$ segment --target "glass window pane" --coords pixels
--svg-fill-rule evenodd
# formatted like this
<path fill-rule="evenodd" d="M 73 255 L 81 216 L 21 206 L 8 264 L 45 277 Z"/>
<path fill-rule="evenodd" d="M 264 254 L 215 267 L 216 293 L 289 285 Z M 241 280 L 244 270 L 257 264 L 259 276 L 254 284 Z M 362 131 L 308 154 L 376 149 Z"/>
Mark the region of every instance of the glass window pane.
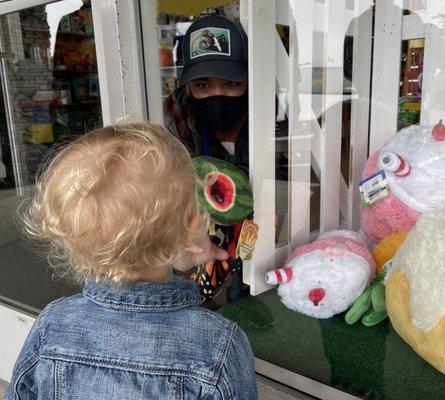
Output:
<path fill-rule="evenodd" d="M 445 64 L 443 56 L 445 2 L 433 0 L 407 0 L 402 2 L 381 0 L 304 0 L 276 2 L 276 12 L 270 22 L 266 21 L 265 1 L 260 9 L 250 2 L 252 41 L 274 28 L 278 31 L 276 56 L 271 64 L 267 50 L 258 48 L 251 59 L 267 64 L 276 72 L 277 94 L 284 93 L 287 113 L 298 102 L 300 122 L 311 121 L 311 129 L 293 131 L 293 121 L 289 116 L 288 149 L 290 174 L 281 197 L 278 176 L 274 185 L 269 185 L 270 175 L 261 180 L 256 195 L 262 212 L 270 212 L 269 204 L 263 201 L 264 191 L 274 190 L 278 208 L 281 204 L 290 215 L 309 206 L 309 220 L 293 221 L 287 226 L 288 257 L 281 257 L 281 247 L 269 258 L 262 248 L 258 249 L 261 256 L 252 260 L 250 279 L 259 290 L 243 301 L 225 306 L 220 312 L 238 323 L 246 332 L 258 361 L 256 366 L 260 373 L 281 376 L 316 398 L 347 397 L 343 392 L 356 398 L 403 399 L 411 396 L 434 400 L 445 390 L 441 363 L 420 348 L 433 342 L 421 333 L 422 340 L 412 341 L 417 334 L 416 322 L 405 318 L 401 324 L 399 317 L 417 311 L 412 303 L 402 311 L 391 306 L 402 300 L 404 307 L 414 300 L 413 290 L 426 275 L 407 269 L 398 256 L 396 269 L 405 273 L 411 296 L 405 292 L 405 279 L 391 287 L 399 289 L 393 292 L 386 287 L 386 304 L 392 321 L 383 313 L 374 321 L 378 290 L 385 292 L 373 271 L 373 254 L 380 268 L 395 255 L 401 244 L 395 242 L 410 231 L 421 215 L 441 215 L 445 191 L 444 170 Z M 368 208 L 360 201 L 359 182 L 378 173 L 386 172 L 388 196 Z M 361 280 L 352 276 L 361 268 L 358 259 L 349 265 L 347 259 L 356 252 L 346 243 L 352 240 L 364 250 L 361 256 L 367 258 L 360 290 L 351 293 L 350 288 Z M 248 88 L 258 94 L 270 81 L 270 70 L 258 64 L 251 65 L 257 86 Z M 344 315 L 358 299 L 365 300 L 368 293 L 373 299 L 354 324 Z M 259 96 L 252 110 L 259 121 L 269 123 L 271 119 L 264 117 L 264 99 Z M 260 227 L 266 231 L 268 243 L 286 244 L 286 240 L 277 240 L 274 223 Z M 266 129 L 255 132 L 261 141 L 277 139 L 268 124 Z M 308 227 L 312 237 L 294 244 L 292 240 Z M 293 164 L 300 154 L 307 151 L 307 137 L 310 142 L 309 159 Z M 438 293 L 443 288 L 434 273 L 430 283 Z M 298 381 L 302 375 L 316 382 L 303 388 Z M 299 71 L 297 85 L 290 81 L 294 67 Z M 261 169 L 263 160 L 257 158 L 250 171 Z M 412 264 L 426 267 L 424 254 Z M 309 198 L 295 196 L 304 194 L 300 186 L 311 189 Z M 299 173 L 303 165 L 307 168 L 305 181 Z M 261 286 L 265 275 L 271 284 L 267 287 Z M 439 328 L 441 318 L 437 316 L 433 330 Z M 378 181 L 370 180 L 371 190 L 375 190 Z M 290 28 L 289 41 L 283 31 L 286 26 Z M 407 213 L 417 212 L 409 223 Z M 415 248 L 417 244 L 407 241 L 404 245 Z M 363 304 L 359 300 L 351 315 Z M 318 388 L 316 381 L 330 387 Z M 436 243 L 435 236 L 425 241 Z M 428 292 L 418 298 L 430 297 Z M 388 165 L 394 159 L 396 167 Z M 263 149 L 255 149 L 263 156 Z M 424 357 L 419 357 L 410 346 Z"/>
<path fill-rule="evenodd" d="M 248 187 L 247 177 L 249 173 L 248 114 L 247 41 L 240 23 L 239 2 L 231 0 L 212 0 L 200 2 L 169 2 L 160 0 L 157 4 L 157 27 L 162 96 L 164 105 L 164 121 L 166 128 L 186 145 L 192 157 L 205 156 L 224 161 L 239 169 L 246 177 L 246 181 L 238 190 L 244 190 Z M 226 303 L 240 299 L 249 290 L 242 282 L 242 261 L 234 254 L 243 220 L 231 220 L 231 223 L 223 224 L 215 220 L 211 230 L 212 241 L 231 251 L 227 269 L 218 261 L 214 263 L 212 271 L 218 271 L 221 275 L 215 288 L 209 293 L 202 280 L 202 273 L 197 274 L 198 283 L 204 295 L 213 299 L 206 305 L 216 308 Z M 209 16 L 213 22 L 190 31 L 193 22 L 205 16 Z M 224 207 L 225 195 L 227 187 L 225 185 L 214 197 L 214 201 Z M 207 271 L 201 266 L 201 272 Z M 189 39 L 185 38 L 188 31 Z"/>
<path fill-rule="evenodd" d="M 21 201 L 31 193 L 37 176 L 51 156 L 54 149 L 88 131 L 102 125 L 99 84 L 91 6 L 89 1 L 75 0 L 66 0 L 27 9 L 0 17 L 0 74 L 1 78 L 0 111 L 1 160 L 0 165 L 0 245 L 3 256 L 1 262 L 2 278 L 0 284 L 0 298 L 9 303 L 18 304 L 22 307 L 31 310 L 42 309 L 50 300 L 79 290 L 68 283 L 53 276 L 44 255 L 44 249 L 39 249 L 34 243 L 26 241 L 16 223 L 16 210 Z"/>

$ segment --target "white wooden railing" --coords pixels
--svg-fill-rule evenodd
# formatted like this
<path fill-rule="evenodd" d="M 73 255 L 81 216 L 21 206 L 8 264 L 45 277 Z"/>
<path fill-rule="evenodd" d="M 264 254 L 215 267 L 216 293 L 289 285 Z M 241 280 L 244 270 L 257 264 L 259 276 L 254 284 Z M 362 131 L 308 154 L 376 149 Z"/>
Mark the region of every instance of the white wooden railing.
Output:
<path fill-rule="evenodd" d="M 260 226 L 260 237 L 253 259 L 245 268 L 245 279 L 251 286 L 251 292 L 256 295 L 269 288 L 264 281 L 264 275 L 269 269 L 282 265 L 289 253 L 298 245 L 307 243 L 310 239 L 310 214 L 316 212 L 320 214 L 319 232 L 340 227 L 359 229 L 359 198 L 358 185 L 369 151 L 375 152 L 396 132 L 397 126 L 402 40 L 425 38 L 425 48 L 421 123 L 435 123 L 445 115 L 445 73 L 445 57 L 440 56 L 445 51 L 445 37 L 442 17 L 445 13 L 445 2 L 440 0 L 428 0 L 426 10 L 403 16 L 403 0 L 375 0 L 375 42 L 372 48 L 373 0 L 325 0 L 323 4 L 313 0 L 241 0 L 241 16 L 249 36 L 250 145 L 251 178 L 255 199 L 255 217 Z M 273 112 L 273 101 L 275 84 L 286 93 L 286 108 L 289 121 L 289 242 L 284 246 L 276 249 L 274 224 L 275 202 L 273 176 L 275 170 Z M 340 171 L 342 134 L 342 101 L 351 100 L 351 117 L 349 175 L 345 181 Z M 343 58 L 345 34 L 353 37 L 353 69 L 351 94 L 344 95 Z M 310 210 L 311 166 L 320 181 L 320 205 L 316 210 Z M 316 95 L 312 90 L 312 69 L 318 67 L 324 70 L 322 92 Z M 289 56 L 275 30 L 275 24 L 288 25 L 290 32 Z M 315 51 L 323 48 L 321 62 Z"/>
<path fill-rule="evenodd" d="M 282 264 L 295 246 L 307 243 L 310 239 L 310 224 L 311 166 L 320 180 L 320 231 L 339 227 L 340 223 L 351 228 L 358 226 L 358 210 L 353 204 L 358 204 L 355 182 L 366 160 L 368 143 L 368 123 L 372 14 L 370 9 L 372 0 L 356 2 L 354 10 L 347 8 L 345 0 L 325 0 L 324 4 L 309 0 L 241 0 L 241 18 L 245 23 L 249 35 L 250 143 L 251 179 L 255 197 L 255 218 L 260 226 L 260 239 L 253 259 L 245 269 L 245 279 L 251 286 L 251 292 L 256 295 L 269 288 L 264 281 L 266 271 Z M 288 201 L 289 241 L 285 246 L 275 249 L 275 235 L 274 222 L 275 210 L 273 173 L 275 169 L 273 148 L 274 130 L 274 105 L 270 103 L 275 96 L 275 82 L 286 93 L 287 115 L 289 122 L 289 197 Z M 351 121 L 355 134 L 351 135 L 351 178 L 349 182 L 345 181 L 340 171 L 342 130 L 342 103 L 344 99 L 343 54 L 346 31 L 355 37 L 354 53 L 361 61 L 354 63 L 353 83 L 356 89 L 351 97 L 353 114 Z M 312 74 L 314 66 L 324 68 L 322 94 L 312 94 Z M 290 38 L 289 56 L 275 30 L 277 24 L 289 26 Z M 313 51 L 322 45 L 322 62 Z M 357 16 L 366 13 L 366 23 L 359 24 Z M 258 103 L 269 106 L 268 114 Z M 274 40 L 265 34 L 273 32 Z M 315 36 L 314 32 L 322 32 L 321 36 Z M 274 48 L 275 57 L 269 57 Z"/>

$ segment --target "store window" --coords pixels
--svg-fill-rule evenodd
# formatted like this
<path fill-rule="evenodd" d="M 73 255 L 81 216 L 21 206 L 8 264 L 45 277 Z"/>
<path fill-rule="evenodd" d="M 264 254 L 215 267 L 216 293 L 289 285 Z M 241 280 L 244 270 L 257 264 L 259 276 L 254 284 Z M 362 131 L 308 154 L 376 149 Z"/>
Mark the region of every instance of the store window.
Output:
<path fill-rule="evenodd" d="M 0 16 L 0 126 L 1 148 L 0 177 L 1 217 L 0 242 L 2 257 L 1 265 L 0 298 L 6 303 L 32 311 L 42 310 L 50 300 L 79 290 L 62 281 L 53 277 L 43 253 L 32 243 L 26 241 L 16 223 L 16 209 L 23 199 L 30 195 L 37 176 L 51 156 L 53 149 L 102 124 L 101 103 L 91 5 L 89 1 L 67 0 L 30 8 Z"/>
<path fill-rule="evenodd" d="M 178 113 L 171 105 L 185 99 L 179 110 L 190 112 L 190 93 L 180 83 L 185 69 L 184 36 L 191 25 L 203 15 L 217 14 L 243 25 L 249 36 L 248 117 L 244 122 L 246 158 L 239 165 L 251 179 L 255 206 L 253 218 L 259 226 L 259 237 L 251 260 L 244 260 L 239 268 L 205 305 L 236 321 L 247 334 L 257 359 L 257 371 L 321 399 L 441 399 L 445 390 L 443 377 L 402 341 L 381 309 L 379 314 L 371 312 L 372 298 L 365 298 L 369 313 L 352 325 L 344 319 L 348 307 L 355 303 L 354 290 L 346 288 L 353 274 L 368 283 L 372 255 L 368 252 L 389 233 L 393 234 L 391 223 L 400 217 L 407 226 L 425 210 L 442 208 L 445 192 L 443 154 L 445 110 L 444 3 L 440 0 L 312 0 L 290 1 L 205 0 L 184 2 L 160 0 L 140 3 L 142 12 L 148 6 L 156 7 L 155 34 L 143 37 L 144 50 L 155 49 L 159 63 L 153 69 L 146 68 L 146 75 L 159 74 L 158 92 L 147 90 L 148 104 L 157 104 L 167 128 L 183 140 L 193 156 L 216 154 L 203 151 L 202 134 L 194 122 Z M 31 191 L 36 174 L 54 146 L 102 124 L 91 16 L 88 4 L 65 0 L 0 17 L 0 63 L 2 83 L 0 121 L 2 145 L 1 235 L 2 265 L 1 299 L 8 303 L 39 310 L 52 298 L 78 290 L 52 278 L 45 262 L 21 237 L 13 221 L 18 202 Z M 395 161 L 397 168 L 389 172 L 408 177 L 413 162 L 425 173 L 420 182 L 393 186 L 380 177 L 377 165 Z M 426 125 L 433 133 L 432 157 L 418 153 L 425 130 Z M 373 214 L 367 206 L 373 196 L 384 194 L 393 203 Z M 220 154 L 230 160 L 238 141 L 219 140 Z M 398 141 L 402 128 L 414 132 L 408 153 Z M 371 157 L 394 139 L 394 148 L 388 157 Z M 318 237 L 334 229 L 348 229 L 350 233 L 336 233 L 337 247 L 331 237 Z M 361 196 L 362 179 L 371 177 L 371 190 Z M 373 281 L 377 302 L 384 288 L 382 281 Z M 331 315 L 322 311 L 336 306 L 336 302 L 349 305 Z M 315 257 L 320 249 L 326 262 L 314 272 L 308 267 L 321 265 Z M 293 255 L 294 250 L 318 239 L 324 241 Z M 359 232 L 366 233 L 368 241 L 356 244 Z M 293 279 L 303 296 L 287 285 Z M 337 269 L 324 273 L 335 259 Z M 224 37 L 217 37 L 215 46 L 221 46 Z M 415 212 L 408 211 L 403 202 L 407 201 Z M 341 257 L 353 246 L 350 257 Z M 239 290 L 233 297 L 230 293 L 235 286 Z"/>
<path fill-rule="evenodd" d="M 444 4 L 440 1 L 324 1 L 276 2 L 274 11 L 267 14 L 264 2 L 249 3 L 249 32 L 253 32 L 250 85 L 249 89 L 255 93 L 254 104 L 250 109 L 258 123 L 250 144 L 255 148 L 251 170 L 257 207 L 255 216 L 263 233 L 250 264 L 250 273 L 247 278 L 254 296 L 222 308 L 221 313 L 237 322 L 246 331 L 257 358 L 257 372 L 285 382 L 318 398 L 404 399 L 409 398 L 435 399 L 443 396 L 445 382 L 437 358 L 422 352 L 422 339 L 414 341 L 393 315 L 390 321 L 383 310 L 378 319 L 370 296 L 368 309 L 357 319 L 351 318 L 360 306 L 354 294 L 348 301 L 349 274 L 357 273 L 357 263 L 352 270 L 343 257 L 351 237 L 361 241 L 359 234 L 365 234 L 367 240 L 360 245 L 375 251 L 367 254 L 372 265 L 374 256 L 383 268 L 379 244 L 390 235 L 392 239 L 409 231 L 414 223 L 402 229 L 398 223 L 407 221 L 398 213 L 416 209 L 416 218 L 433 210 L 442 210 L 445 196 L 444 171 L 443 122 L 445 118 L 444 74 L 445 64 L 440 54 L 444 46 Z M 275 110 L 261 108 L 266 102 L 264 97 L 277 96 L 284 94 L 284 108 L 289 125 L 285 139 L 289 158 L 286 200 L 279 203 L 288 213 L 287 240 L 279 241 L 272 221 L 275 211 L 267 201 L 279 197 L 277 183 L 267 170 L 275 166 L 269 145 L 275 139 L 272 126 Z M 365 180 L 382 170 L 387 174 L 390 193 L 374 208 L 359 194 Z M 399 290 L 386 298 L 388 309 L 400 298 L 408 305 L 409 300 L 399 285 Z M 390 171 L 385 163 L 397 153 L 405 169 Z M 371 286 L 374 295 L 386 289 L 373 279 Z M 325 312 L 343 302 L 350 302 L 342 311 Z M 418 257 L 416 265 L 426 267 L 426 261 Z M 400 208 L 388 204 L 393 201 L 404 203 Z M 337 258 L 339 270 L 329 267 Z M 397 333 L 409 341 L 421 358 Z M 425 182 L 412 183 L 415 175 Z M 346 228 L 349 233 L 331 231 Z M 351 313 L 347 314 L 352 304 L 357 304 Z"/>

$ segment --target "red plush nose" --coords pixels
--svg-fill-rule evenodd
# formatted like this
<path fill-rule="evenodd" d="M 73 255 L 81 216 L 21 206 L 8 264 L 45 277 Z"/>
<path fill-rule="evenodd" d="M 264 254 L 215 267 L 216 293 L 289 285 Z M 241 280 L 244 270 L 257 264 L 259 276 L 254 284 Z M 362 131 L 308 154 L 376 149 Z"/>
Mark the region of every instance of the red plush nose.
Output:
<path fill-rule="evenodd" d="M 445 127 L 442 122 L 442 120 L 440 120 L 438 124 L 435 125 L 432 132 L 433 136 L 434 139 L 439 142 L 445 140 Z"/>
<path fill-rule="evenodd" d="M 322 301 L 326 294 L 324 289 L 322 288 L 315 288 L 310 291 L 309 296 L 310 301 L 316 306 Z"/>

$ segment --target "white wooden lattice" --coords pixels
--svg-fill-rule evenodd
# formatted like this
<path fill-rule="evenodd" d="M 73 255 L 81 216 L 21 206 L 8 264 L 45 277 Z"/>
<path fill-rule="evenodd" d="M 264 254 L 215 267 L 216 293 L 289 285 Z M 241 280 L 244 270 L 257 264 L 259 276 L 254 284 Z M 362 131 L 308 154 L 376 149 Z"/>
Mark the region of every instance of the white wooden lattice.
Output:
<path fill-rule="evenodd" d="M 294 248 L 309 241 L 314 232 L 310 232 L 310 214 L 320 212 L 320 231 L 340 227 L 359 229 L 359 202 L 358 185 L 368 154 L 378 149 L 396 132 L 397 126 L 401 49 L 401 41 L 423 37 L 426 41 L 423 84 L 422 123 L 433 123 L 444 117 L 445 100 L 441 93 L 445 81 L 440 72 L 445 70 L 445 58 L 439 56 L 445 49 L 441 15 L 445 14 L 445 2 L 440 0 L 428 0 L 426 9 L 410 15 L 403 15 L 403 0 L 253 0 L 240 0 L 240 18 L 249 36 L 250 168 L 255 200 L 255 218 L 260 226 L 260 236 L 253 259 L 245 265 L 245 281 L 251 285 L 251 292 L 256 295 L 269 288 L 264 281 L 265 272 L 275 267 L 281 266 Z M 288 244 L 276 249 L 274 228 L 276 199 L 275 171 L 275 96 L 278 91 L 285 94 L 284 106 L 289 122 L 289 137 Z M 159 88 L 159 71 L 156 66 L 157 57 L 151 57 L 157 46 L 154 29 L 155 0 L 143 2 L 141 18 L 145 52 L 146 78 L 150 119 L 161 122 L 162 116 Z M 349 170 L 346 179 L 340 173 L 343 101 L 351 101 L 351 125 L 349 147 Z M 345 35 L 353 36 L 353 66 L 352 83 L 343 81 L 343 50 Z M 311 184 L 310 177 L 311 169 L 316 173 L 321 185 L 321 202 L 315 211 L 310 209 Z M 276 24 L 289 26 L 289 55 L 285 50 L 276 30 Z M 323 84 L 321 93 L 311 86 L 313 71 L 323 69 Z M 348 84 L 352 89 L 348 92 L 343 90 Z"/>
<path fill-rule="evenodd" d="M 269 124 L 263 124 L 264 114 L 256 112 L 255 102 L 269 95 L 262 91 L 266 81 L 269 88 L 275 80 L 280 89 L 286 93 L 286 108 L 289 121 L 289 242 L 286 246 L 275 249 L 274 225 L 264 225 L 262 221 L 270 221 L 274 215 L 274 207 L 263 203 L 262 191 L 267 190 L 270 202 L 273 197 L 269 191 L 275 190 L 275 186 L 266 183 L 263 177 L 264 160 L 263 154 L 251 152 L 251 177 L 256 202 L 255 217 L 260 225 L 260 239 L 253 259 L 250 263 L 245 277 L 255 295 L 269 288 L 264 282 L 264 274 L 272 268 L 282 265 L 295 246 L 307 243 L 310 239 L 310 224 L 311 166 L 321 182 L 320 227 L 320 231 L 346 226 L 352 228 L 358 227 L 358 197 L 355 193 L 357 186 L 355 182 L 366 160 L 368 143 L 368 121 L 372 18 L 371 1 L 356 1 L 354 9 L 348 8 L 345 1 L 325 0 L 324 4 L 311 0 L 275 0 L 276 20 L 262 20 L 263 7 L 272 7 L 271 3 L 251 2 L 244 0 L 241 5 L 251 44 L 259 41 L 252 35 L 254 25 L 259 30 L 274 31 L 275 59 L 258 56 L 255 52 L 264 52 L 265 44 L 250 47 L 250 69 L 254 72 L 256 68 L 264 68 L 264 64 L 275 64 L 275 75 L 263 75 L 258 88 L 254 89 L 255 80 L 250 77 L 249 86 L 256 93 L 250 96 L 250 121 L 256 124 L 256 128 L 251 128 L 251 147 L 260 139 L 269 145 L 274 139 L 274 133 Z M 352 114 L 351 121 L 355 133 L 351 135 L 351 169 L 350 178 L 347 183 L 340 172 L 342 129 L 342 104 L 343 100 L 352 100 Z M 361 59 L 354 62 L 353 82 L 355 89 L 351 95 L 344 96 L 343 63 L 343 51 L 346 32 L 355 37 L 354 54 Z M 275 23 L 288 26 L 290 35 L 289 56 L 275 30 Z M 321 93 L 313 93 L 312 76 L 314 68 L 323 68 L 323 88 Z M 269 250 L 274 249 L 275 258 L 258 249 L 266 243 Z M 314 52 L 319 45 L 323 47 L 321 63 Z M 268 171 L 274 171 L 274 160 L 270 160 Z M 262 65 L 254 64 L 259 57 Z M 367 79 L 368 86 L 362 82 Z M 362 19 L 357 18 L 364 13 Z"/>

